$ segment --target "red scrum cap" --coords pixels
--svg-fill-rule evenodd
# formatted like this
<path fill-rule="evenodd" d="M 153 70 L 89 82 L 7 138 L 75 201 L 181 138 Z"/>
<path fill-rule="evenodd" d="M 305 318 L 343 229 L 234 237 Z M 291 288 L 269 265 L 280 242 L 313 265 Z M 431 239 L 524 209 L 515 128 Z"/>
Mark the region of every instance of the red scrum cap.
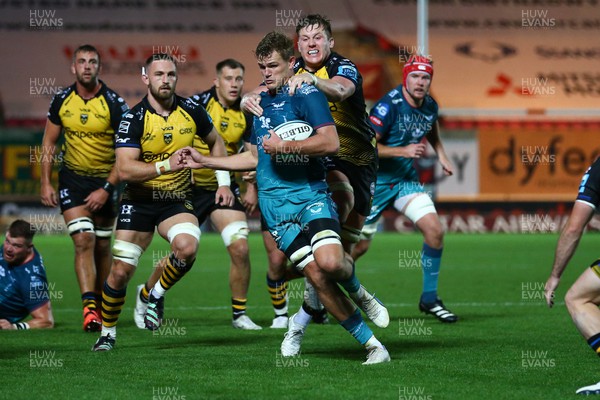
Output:
<path fill-rule="evenodd" d="M 409 74 L 413 72 L 421 72 L 428 73 L 432 79 L 433 75 L 433 70 L 432 61 L 428 58 L 424 56 L 418 55 L 412 55 L 405 64 L 403 68 L 403 86 L 407 87 L 406 86 L 406 80 Z"/>

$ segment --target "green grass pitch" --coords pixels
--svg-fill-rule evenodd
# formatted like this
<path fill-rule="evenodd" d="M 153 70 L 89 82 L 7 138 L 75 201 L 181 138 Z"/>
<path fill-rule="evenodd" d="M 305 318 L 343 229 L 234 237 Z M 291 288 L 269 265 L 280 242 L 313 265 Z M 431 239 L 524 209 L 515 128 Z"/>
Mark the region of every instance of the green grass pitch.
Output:
<path fill-rule="evenodd" d="M 48 331 L 0 331 L 0 398 L 13 399 L 358 399 L 562 399 L 574 397 L 577 388 L 600 380 L 598 361 L 574 327 L 564 305 L 563 295 L 582 270 L 598 256 L 596 233 L 584 236 L 559 288 L 556 307 L 550 311 L 541 300 L 541 290 L 551 267 L 557 235 L 446 235 L 439 294 L 461 320 L 455 325 L 444 325 L 418 311 L 417 304 L 421 288 L 421 272 L 414 263 L 421 249 L 421 235 L 378 234 L 370 251 L 357 265 L 358 276 L 389 308 L 391 323 L 385 330 L 368 323 L 391 353 L 392 362 L 384 365 L 362 366 L 366 353 L 338 324 L 309 326 L 300 356 L 283 360 L 278 351 L 284 331 L 268 329 L 273 313 L 265 286 L 266 258 L 260 236 L 254 232 L 250 238 L 253 277 L 249 295 L 249 315 L 266 329 L 250 332 L 234 330 L 230 324 L 229 260 L 219 235 L 204 234 L 194 269 L 166 296 L 166 324 L 157 332 L 136 329 L 132 319 L 135 286 L 146 279 L 154 259 L 168 253 L 168 244 L 157 237 L 143 256 L 128 291 L 128 296 L 118 327 L 117 347 L 109 353 L 93 353 L 89 350 L 98 336 L 81 331 L 81 305 L 73 267 L 72 244 L 67 236 L 39 236 L 34 241 L 43 256 L 50 284 L 56 328 Z M 294 280 L 290 286 L 290 312 L 295 312 L 302 300 L 302 283 Z"/>

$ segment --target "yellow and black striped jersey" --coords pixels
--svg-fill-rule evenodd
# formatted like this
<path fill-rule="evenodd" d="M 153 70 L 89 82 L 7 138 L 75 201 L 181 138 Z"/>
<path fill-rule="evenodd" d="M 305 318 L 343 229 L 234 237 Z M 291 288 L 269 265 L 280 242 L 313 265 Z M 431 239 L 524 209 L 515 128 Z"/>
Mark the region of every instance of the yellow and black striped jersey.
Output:
<path fill-rule="evenodd" d="M 176 96 L 171 112 L 167 118 L 156 113 L 146 97 L 126 114 L 121 121 L 118 129 L 116 141 L 116 148 L 140 148 L 140 162 L 153 163 L 168 159 L 176 150 L 188 146 L 193 146 L 194 136 L 205 137 L 211 132 L 213 125 L 210 117 L 201 105 L 192 100 Z M 178 201 L 191 200 L 191 177 L 189 168 L 172 173 L 168 173 L 143 182 L 131 182 L 127 184 L 124 194 L 124 199 L 139 201 Z"/>
<path fill-rule="evenodd" d="M 47 116 L 51 122 L 62 127 L 65 137 L 62 151 L 63 165 L 80 175 L 98 177 L 107 177 L 112 169 L 115 159 L 115 134 L 122 115 L 128 111 L 128 107 L 125 101 L 115 92 L 100 81 L 101 87 L 97 94 L 91 99 L 85 101 L 77 92 L 75 83 L 54 96 Z"/>
<path fill-rule="evenodd" d="M 336 76 L 341 76 L 353 82 L 355 86 L 355 91 L 351 96 L 340 102 L 329 102 L 330 110 L 334 119 L 340 142 L 340 148 L 338 153 L 335 157 L 346 160 L 356 165 L 369 165 L 376 157 L 376 146 L 375 135 L 368 121 L 362 86 L 362 77 L 354 63 L 333 51 L 321 68 L 313 73 L 319 78 L 330 79 Z M 294 73 L 299 74 L 306 72 L 304 60 L 300 57 L 294 66 Z"/>
<path fill-rule="evenodd" d="M 228 156 L 239 152 L 244 141 L 249 142 L 250 138 L 252 119 L 241 111 L 240 104 L 240 98 L 231 108 L 224 108 L 219 101 L 214 85 L 210 90 L 203 92 L 192 97 L 193 100 L 202 104 L 211 117 L 214 125 L 217 131 L 223 139 L 227 150 Z M 209 190 L 217 190 L 218 186 L 214 171 L 209 169 L 194 169 L 193 174 L 194 184 Z M 207 144 L 197 137 L 194 141 L 194 146 L 201 154 L 210 155 L 210 150 Z"/>

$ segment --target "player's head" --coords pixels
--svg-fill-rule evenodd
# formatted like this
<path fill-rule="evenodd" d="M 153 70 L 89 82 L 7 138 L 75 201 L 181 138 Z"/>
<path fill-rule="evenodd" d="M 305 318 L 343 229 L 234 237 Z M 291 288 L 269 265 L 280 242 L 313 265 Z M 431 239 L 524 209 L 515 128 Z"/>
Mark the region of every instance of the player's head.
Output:
<path fill-rule="evenodd" d="M 416 102 L 420 103 L 424 97 L 428 94 L 433 74 L 433 67 L 431 59 L 427 57 L 419 55 L 412 55 L 405 64 L 403 68 L 403 87 L 407 92 Z"/>
<path fill-rule="evenodd" d="M 269 90 L 274 90 L 284 85 L 293 74 L 293 65 L 295 61 L 293 43 L 293 41 L 284 34 L 279 32 L 272 31 L 263 38 L 256 47 L 255 54 L 265 84 Z"/>
<path fill-rule="evenodd" d="M 145 65 L 142 69 L 142 80 L 147 86 L 150 94 L 158 101 L 163 101 L 171 99 L 175 94 L 177 79 L 177 64 L 175 60 L 171 55 L 163 53 L 152 54 L 146 61 Z"/>
<path fill-rule="evenodd" d="M 311 14 L 300 20 L 296 27 L 296 31 L 298 38 L 298 48 L 306 66 L 314 70 L 320 68 L 331 54 L 331 50 L 334 46 L 330 22 L 327 18 L 318 14 Z"/>
<path fill-rule="evenodd" d="M 225 103 L 224 106 L 232 106 L 241 96 L 242 88 L 243 90 L 245 66 L 237 60 L 231 59 L 226 59 L 216 64 L 216 77 L 214 82 L 219 100 L 220 101 Z"/>
<path fill-rule="evenodd" d="M 98 76 L 100 69 L 101 63 L 100 55 L 96 48 L 88 44 L 80 46 L 74 51 L 72 59 L 71 71 L 76 77 L 77 82 L 87 88 L 92 89 L 98 84 Z"/>
<path fill-rule="evenodd" d="M 23 264 L 33 251 L 33 238 L 35 231 L 29 222 L 22 220 L 16 220 L 9 226 L 3 246 L 3 258 L 10 266 L 17 266 Z"/>

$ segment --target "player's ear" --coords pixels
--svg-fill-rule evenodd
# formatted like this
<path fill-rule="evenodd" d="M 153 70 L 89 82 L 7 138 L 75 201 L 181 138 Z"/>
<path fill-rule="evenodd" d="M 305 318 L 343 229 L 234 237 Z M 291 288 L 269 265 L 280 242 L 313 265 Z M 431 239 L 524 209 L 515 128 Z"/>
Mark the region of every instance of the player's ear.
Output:
<path fill-rule="evenodd" d="M 334 42 L 335 44 L 333 37 L 332 37 L 330 38 L 329 39 L 329 44 L 330 48 L 333 48 L 334 46 Z"/>
<path fill-rule="evenodd" d="M 295 56 L 291 56 L 289 60 L 289 68 L 292 69 L 293 69 L 294 63 L 295 65 L 296 60 Z"/>
<path fill-rule="evenodd" d="M 143 82 L 146 86 L 149 84 L 149 81 L 146 69 L 147 68 L 143 67 L 141 69 L 141 78 Z"/>
<path fill-rule="evenodd" d="M 72 74 L 76 74 L 75 64 L 73 63 L 72 62 L 70 69 Z"/>

